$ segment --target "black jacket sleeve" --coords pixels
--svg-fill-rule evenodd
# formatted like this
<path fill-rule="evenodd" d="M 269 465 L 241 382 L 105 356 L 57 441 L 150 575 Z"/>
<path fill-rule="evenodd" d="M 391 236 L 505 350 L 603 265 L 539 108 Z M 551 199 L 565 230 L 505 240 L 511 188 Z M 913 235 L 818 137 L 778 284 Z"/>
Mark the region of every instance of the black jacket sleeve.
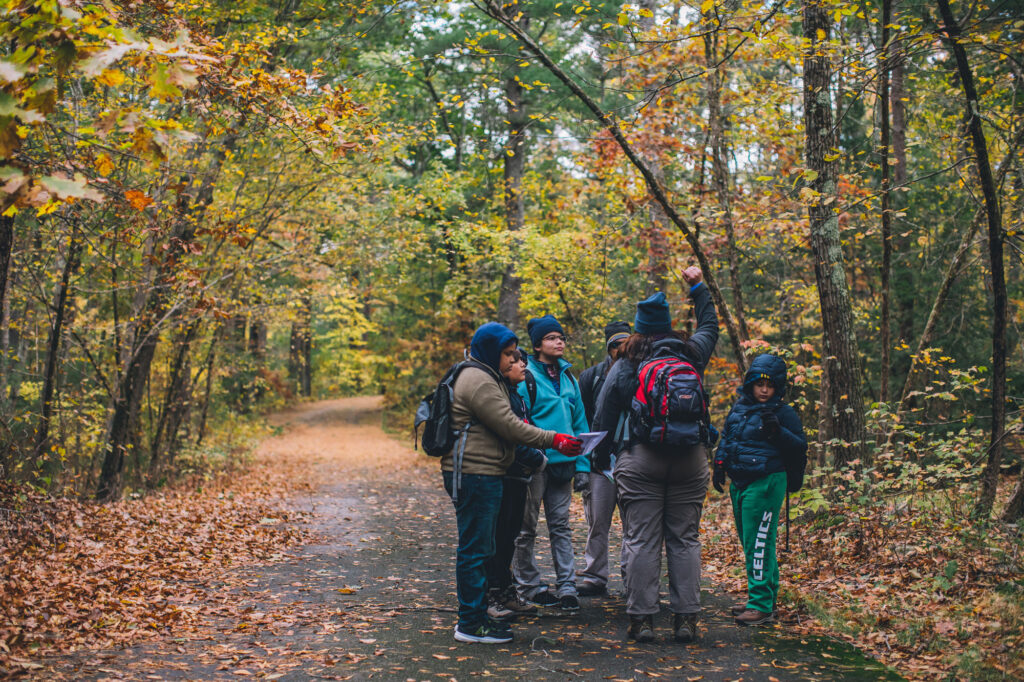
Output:
<path fill-rule="evenodd" d="M 596 380 L 603 368 L 601 364 L 591 367 L 585 370 L 580 374 L 578 382 L 586 416 L 589 424 L 593 424 L 596 400 L 597 396 L 593 392 L 593 388 Z"/>
<path fill-rule="evenodd" d="M 688 354 L 695 362 L 699 371 L 703 372 L 713 353 L 719 336 L 719 326 L 717 314 L 709 289 L 706 284 L 702 283 L 690 293 L 695 305 L 696 329 L 687 342 Z"/>
<path fill-rule="evenodd" d="M 596 448 L 596 456 L 606 456 L 611 452 L 615 432 L 621 413 L 628 411 L 637 382 L 637 368 L 630 360 L 620 359 L 611 368 L 606 376 L 596 400 L 594 420 L 591 425 L 593 431 L 607 431 L 608 435 Z"/>

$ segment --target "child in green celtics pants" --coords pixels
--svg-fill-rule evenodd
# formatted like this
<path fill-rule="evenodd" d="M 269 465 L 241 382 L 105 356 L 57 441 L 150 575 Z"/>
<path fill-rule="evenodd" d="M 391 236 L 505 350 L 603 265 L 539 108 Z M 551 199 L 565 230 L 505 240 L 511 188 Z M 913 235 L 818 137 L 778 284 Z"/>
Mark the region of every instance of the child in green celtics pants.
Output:
<path fill-rule="evenodd" d="M 755 358 L 746 374 L 737 399 L 726 419 L 722 440 L 716 455 L 713 482 L 716 491 L 723 492 L 726 473 L 731 480 L 730 494 L 738 535 L 745 554 L 748 591 L 748 601 L 733 607 L 735 622 L 740 625 L 761 625 L 773 622 L 779 586 L 779 572 L 776 557 L 776 539 L 779 513 L 786 492 L 799 490 L 806 461 L 807 443 L 799 417 L 794 409 L 783 402 L 787 384 L 785 363 L 779 356 L 763 354 Z"/>

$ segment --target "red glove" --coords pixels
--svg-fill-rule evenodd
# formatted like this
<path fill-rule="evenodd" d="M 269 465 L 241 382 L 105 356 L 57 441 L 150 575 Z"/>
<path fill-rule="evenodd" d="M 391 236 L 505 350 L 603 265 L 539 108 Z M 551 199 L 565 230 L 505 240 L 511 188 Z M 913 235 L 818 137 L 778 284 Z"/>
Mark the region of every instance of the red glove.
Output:
<path fill-rule="evenodd" d="M 556 434 L 554 437 L 553 446 L 557 451 L 564 455 L 571 457 L 579 456 L 582 452 L 582 448 L 583 442 L 579 439 L 573 436 L 564 434 Z"/>

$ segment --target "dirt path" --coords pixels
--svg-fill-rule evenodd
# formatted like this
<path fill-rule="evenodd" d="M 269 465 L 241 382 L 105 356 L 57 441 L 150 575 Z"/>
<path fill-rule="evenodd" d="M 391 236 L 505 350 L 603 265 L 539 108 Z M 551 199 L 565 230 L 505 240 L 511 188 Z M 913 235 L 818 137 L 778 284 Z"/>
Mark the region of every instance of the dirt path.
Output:
<path fill-rule="evenodd" d="M 258 455 L 308 476 L 317 483 L 310 494 L 283 499 L 282 504 L 305 511 L 319 544 L 306 545 L 281 562 L 244 570 L 244 589 L 232 588 L 237 610 L 212 624 L 206 637 L 172 640 L 69 660 L 60 671 L 73 678 L 198 679 L 284 679 L 427 680 L 476 678 L 552 680 L 665 678 L 679 680 L 881 679 L 892 674 L 839 642 L 788 638 L 784 629 L 737 629 L 726 614 L 732 599 L 709 585 L 704 589 L 704 632 L 698 644 L 683 646 L 669 640 L 667 612 L 656 618 L 658 641 L 645 646 L 627 642 L 621 584 L 614 580 L 609 598 L 585 599 L 580 613 L 569 616 L 554 609 L 515 623 L 516 642 L 503 646 L 464 645 L 454 641 L 454 513 L 440 485 L 437 464 L 381 431 L 379 401 L 373 397 L 312 403 L 274 416 L 271 420 L 283 433 L 263 442 Z M 579 546 L 585 527 L 577 500 L 574 504 L 575 537 Z M 551 572 L 550 557 L 541 554 L 542 569 Z"/>

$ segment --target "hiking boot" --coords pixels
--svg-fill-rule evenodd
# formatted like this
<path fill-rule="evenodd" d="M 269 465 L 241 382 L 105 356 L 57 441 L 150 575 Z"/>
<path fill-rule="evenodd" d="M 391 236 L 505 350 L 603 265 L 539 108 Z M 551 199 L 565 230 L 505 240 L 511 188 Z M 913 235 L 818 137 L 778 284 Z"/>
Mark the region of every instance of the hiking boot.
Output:
<path fill-rule="evenodd" d="M 457 641 L 469 643 L 496 644 L 511 642 L 513 638 L 512 632 L 507 629 L 500 629 L 494 628 L 488 623 L 464 631 L 461 626 L 457 626 L 454 633 L 454 637 Z"/>
<path fill-rule="evenodd" d="M 576 595 L 564 595 L 559 600 L 559 605 L 562 610 L 569 611 L 578 611 L 580 607 L 580 603 Z"/>
<path fill-rule="evenodd" d="M 542 590 L 533 596 L 525 598 L 526 602 L 535 606 L 544 607 L 560 606 L 560 599 L 553 594 L 548 590 Z"/>
<path fill-rule="evenodd" d="M 489 595 L 488 600 L 487 615 L 491 618 L 498 621 L 514 617 L 517 613 L 506 606 L 501 598 L 495 595 Z"/>
<path fill-rule="evenodd" d="M 513 588 L 506 593 L 502 605 L 509 610 L 516 614 L 531 614 L 536 613 L 537 609 L 535 605 L 529 603 L 520 596 L 518 592 Z"/>
<path fill-rule="evenodd" d="M 583 581 L 580 585 L 577 591 L 578 596 L 582 597 L 603 596 L 608 594 L 607 586 L 589 581 Z"/>
<path fill-rule="evenodd" d="M 630 624 L 627 637 L 639 643 L 644 643 L 653 641 L 655 637 L 653 629 L 653 617 L 649 615 L 639 617 L 635 616 L 630 616 Z"/>
<path fill-rule="evenodd" d="M 754 609 L 745 609 L 742 613 L 735 617 L 735 624 L 745 626 L 755 626 L 766 625 L 774 622 L 774 617 L 772 613 L 767 613 Z"/>
<path fill-rule="evenodd" d="M 746 603 L 738 603 L 740 604 L 733 605 L 730 610 L 732 616 L 734 617 L 738 616 L 747 610 Z M 778 610 L 773 608 L 772 614 L 773 618 L 778 618 Z"/>
<path fill-rule="evenodd" d="M 697 624 L 698 618 L 697 614 L 685 614 L 675 613 L 673 616 L 673 632 L 675 641 L 685 643 L 689 643 L 695 641 L 697 637 Z"/>

